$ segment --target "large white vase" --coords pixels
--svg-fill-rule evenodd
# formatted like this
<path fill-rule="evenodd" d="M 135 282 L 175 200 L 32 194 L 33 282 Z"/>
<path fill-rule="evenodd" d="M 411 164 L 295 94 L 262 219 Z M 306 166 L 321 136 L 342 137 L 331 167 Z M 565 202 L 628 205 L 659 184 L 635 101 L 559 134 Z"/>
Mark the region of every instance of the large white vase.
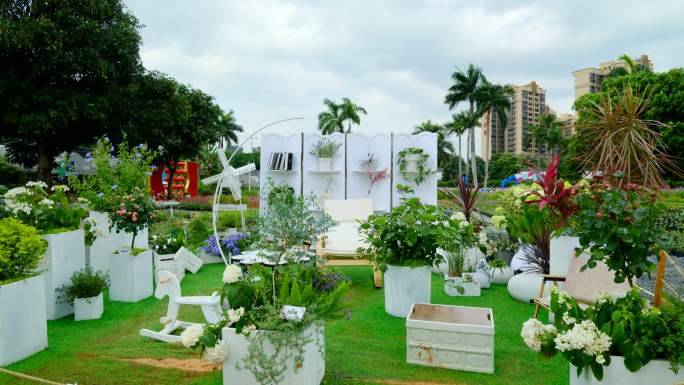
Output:
<path fill-rule="evenodd" d="M 400 317 L 405 318 L 409 312 L 413 303 L 431 303 L 431 270 L 430 266 L 412 267 L 395 266 L 389 265 L 384 275 L 385 309 L 387 313 L 396 317 Z"/>
<path fill-rule="evenodd" d="M 48 247 L 39 266 L 39 270 L 45 271 L 45 292 L 47 319 L 52 320 L 58 319 L 73 313 L 73 304 L 60 301 L 58 289 L 70 283 L 73 273 L 85 268 L 85 246 L 84 233 L 82 229 L 59 233 L 43 235 L 42 237 L 47 241 Z"/>
<path fill-rule="evenodd" d="M 513 276 L 508 282 L 507 288 L 510 295 L 515 299 L 522 302 L 529 303 L 534 299 L 538 297 L 539 291 L 542 281 L 542 275 L 535 273 L 522 273 Z M 552 285 L 549 281 L 548 285 Z M 545 290 L 545 294 L 549 292 Z"/>
<path fill-rule="evenodd" d="M 147 250 L 134 256 L 128 252 L 121 252 L 110 255 L 110 283 L 109 296 L 111 301 L 130 302 L 137 302 L 151 296 L 153 292 L 153 254 L 151 250 Z"/>
<path fill-rule="evenodd" d="M 611 356 L 611 364 L 603 367 L 603 378 L 600 382 L 594 377 L 590 369 L 585 368 L 579 377 L 577 376 L 576 367 L 570 364 L 569 376 L 570 380 L 570 385 L 665 385 L 684 384 L 684 370 L 680 369 L 676 375 L 671 369 L 669 361 L 663 360 L 653 360 L 636 372 L 630 372 L 624 365 L 624 358 L 620 356 Z"/>

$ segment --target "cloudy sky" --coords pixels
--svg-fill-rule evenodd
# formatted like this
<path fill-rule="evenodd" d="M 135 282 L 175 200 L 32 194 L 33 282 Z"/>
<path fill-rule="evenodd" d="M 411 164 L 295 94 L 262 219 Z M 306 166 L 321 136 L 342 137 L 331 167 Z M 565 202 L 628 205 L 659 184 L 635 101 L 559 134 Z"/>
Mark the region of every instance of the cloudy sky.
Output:
<path fill-rule="evenodd" d="M 372 0 L 326 1 L 126 0 L 127 5 L 143 24 L 141 53 L 145 68 L 159 70 L 214 96 L 224 110 L 233 110 L 247 134 L 274 120 L 301 115 L 305 120 L 282 126 L 278 130 L 315 131 L 317 126 L 317 114 L 323 110 L 322 100 L 327 97 L 337 101 L 346 96 L 369 111 L 355 131 L 367 133 L 408 132 L 424 119 L 445 123 L 452 115 L 443 101 L 453 68 L 473 63 L 483 68 L 485 74 L 492 82 L 520 84 L 535 80 L 547 90 L 547 101 L 556 112 L 570 112 L 574 95 L 572 71 L 613 59 L 624 53 L 634 56 L 647 52 L 654 62 L 656 72 L 684 65 L 684 27 L 681 23 L 684 1 L 543 1 Z"/>

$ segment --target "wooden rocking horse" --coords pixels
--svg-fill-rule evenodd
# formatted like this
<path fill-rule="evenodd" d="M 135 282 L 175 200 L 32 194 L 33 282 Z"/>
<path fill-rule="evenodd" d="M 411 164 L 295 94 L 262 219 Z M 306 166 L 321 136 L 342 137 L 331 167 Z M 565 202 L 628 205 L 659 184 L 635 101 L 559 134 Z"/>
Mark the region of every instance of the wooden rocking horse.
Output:
<path fill-rule="evenodd" d="M 218 292 L 213 292 L 211 296 L 181 296 L 181 290 L 180 285 L 177 279 L 171 272 L 165 271 L 158 271 L 158 283 L 155 293 L 155 298 L 162 299 L 166 296 L 170 297 L 166 316 L 160 318 L 160 323 L 164 326 L 162 330 L 157 332 L 147 329 L 140 330 L 140 335 L 169 343 L 178 343 L 181 339 L 179 335 L 171 334 L 178 329 L 185 329 L 195 324 L 183 321 L 177 319 L 180 305 L 187 305 L 200 306 L 206 321 L 213 324 L 219 321 L 222 317 L 222 310 L 220 304 L 220 296 Z"/>

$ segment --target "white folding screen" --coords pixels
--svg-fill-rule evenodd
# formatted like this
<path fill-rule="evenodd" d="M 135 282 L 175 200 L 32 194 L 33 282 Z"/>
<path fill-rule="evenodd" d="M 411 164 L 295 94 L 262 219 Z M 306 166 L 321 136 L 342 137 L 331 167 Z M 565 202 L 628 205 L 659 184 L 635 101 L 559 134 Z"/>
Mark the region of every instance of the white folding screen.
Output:
<path fill-rule="evenodd" d="M 415 190 L 413 196 L 418 197 L 425 204 L 437 204 L 437 177 L 436 173 L 437 167 L 437 141 L 436 134 L 425 132 L 417 135 L 394 134 L 392 147 L 393 155 L 393 187 L 392 203 L 393 207 L 397 206 L 401 204 L 401 197 L 397 192 L 396 188 L 397 184 L 407 185 Z M 410 147 L 414 147 L 423 149 L 424 153 L 428 154 L 427 167 L 434 172 L 418 185 L 413 180 L 412 175 L 407 175 L 409 179 L 405 179 L 402 175 L 398 163 L 399 152 Z"/>
<path fill-rule="evenodd" d="M 303 161 L 303 193 L 308 195 L 312 194 L 317 197 L 322 201 L 326 198 L 337 199 L 345 199 L 345 177 L 346 173 L 345 168 L 345 138 L 344 134 L 338 133 L 326 136 L 313 134 L 304 134 Z M 319 170 L 318 158 L 311 154 L 312 149 L 323 137 L 330 141 L 340 145 L 336 154 L 332 159 L 332 165 L 330 169 L 323 171 Z"/>
<path fill-rule="evenodd" d="M 371 153 L 376 163 L 375 168 L 375 172 L 380 172 L 387 167 L 387 177 L 376 182 L 372 188 L 370 197 L 373 202 L 373 209 L 376 211 L 389 211 L 391 207 L 391 185 L 390 172 L 392 164 L 391 134 L 381 134 L 369 137 L 358 134 L 347 134 L 347 199 L 354 199 L 369 198 L 368 194 L 370 187 L 370 181 L 368 173 L 363 167 L 361 163 L 369 158 Z"/>
<path fill-rule="evenodd" d="M 302 176 L 301 172 L 302 168 L 301 160 L 302 154 L 302 134 L 295 134 L 287 136 L 283 136 L 275 133 L 268 133 L 261 136 L 260 175 L 260 205 L 262 213 L 267 204 L 267 200 L 269 185 L 271 182 L 275 185 L 288 185 L 292 187 L 296 195 L 301 195 L 302 180 Z M 293 154 L 292 165 L 291 170 L 269 170 L 270 157 L 273 152 L 288 152 Z"/>

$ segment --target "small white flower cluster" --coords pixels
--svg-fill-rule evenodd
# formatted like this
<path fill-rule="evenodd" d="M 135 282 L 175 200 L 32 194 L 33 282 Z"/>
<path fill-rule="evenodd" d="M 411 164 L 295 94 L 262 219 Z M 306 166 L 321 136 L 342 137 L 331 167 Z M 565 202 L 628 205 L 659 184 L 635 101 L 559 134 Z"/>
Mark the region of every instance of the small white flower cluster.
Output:
<path fill-rule="evenodd" d="M 243 327 L 242 331 L 243 335 L 248 335 L 252 332 L 257 330 L 255 325 L 251 324 L 244 327 Z"/>
<path fill-rule="evenodd" d="M 608 303 L 612 303 L 615 301 L 614 300 L 613 296 L 612 296 L 606 292 L 598 292 L 595 297 L 595 301 L 597 305 L 602 305 Z"/>
<path fill-rule="evenodd" d="M 241 307 L 237 309 L 230 309 L 227 311 L 228 323 L 230 325 L 231 325 L 238 322 L 244 314 L 244 309 L 245 308 Z"/>
<path fill-rule="evenodd" d="M 77 203 L 85 205 L 89 205 L 90 203 L 91 202 L 87 199 L 82 197 L 78 197 L 77 199 Z"/>
<path fill-rule="evenodd" d="M 183 331 L 180 336 L 182 345 L 187 348 L 192 348 L 197 344 L 204 333 L 204 326 L 200 324 L 194 324 L 184 330 Z"/>
<path fill-rule="evenodd" d="M 21 200 L 23 196 L 29 195 L 30 190 L 25 187 L 19 187 L 8 190 L 4 195 L 6 209 L 14 215 L 18 215 L 21 211 L 27 215 L 30 215 L 32 211 L 32 206 L 26 202 L 22 202 Z M 31 183 L 36 183 L 34 182 L 28 182 Z"/>
<path fill-rule="evenodd" d="M 222 340 L 218 340 L 214 347 L 207 347 L 204 351 L 202 358 L 206 361 L 213 364 L 217 365 L 221 364 L 227 360 L 228 354 L 228 347 L 226 343 Z"/>
<path fill-rule="evenodd" d="M 603 354 L 609 350 L 611 345 L 611 338 L 606 334 L 600 331 L 594 323 L 590 320 L 585 320 L 574 325 L 572 329 L 557 335 L 554 340 L 557 350 L 564 351 L 579 350 L 590 356 L 596 357 L 596 362 L 602 365 L 605 361 Z"/>
<path fill-rule="evenodd" d="M 484 229 L 480 231 L 478 238 L 478 242 L 479 246 L 485 248 L 485 253 L 487 256 L 491 256 L 495 254 L 497 250 L 496 245 L 494 242 L 490 241 L 487 235 L 485 230 Z"/>
<path fill-rule="evenodd" d="M 52 191 L 67 192 L 71 189 L 66 185 L 55 185 L 51 187 L 51 189 Z"/>
<path fill-rule="evenodd" d="M 47 184 L 45 182 L 41 181 L 30 181 L 26 183 L 26 187 L 36 187 L 43 188 L 43 189 L 47 188 Z"/>
<path fill-rule="evenodd" d="M 451 215 L 451 219 L 462 221 L 465 221 L 467 224 L 467 221 L 464 213 L 460 211 L 456 211 Z"/>
<path fill-rule="evenodd" d="M 536 352 L 540 352 L 541 350 L 542 342 L 541 337 L 550 334 L 556 334 L 556 328 L 552 325 L 546 325 L 542 323 L 536 319 L 530 319 L 524 323 L 522 328 L 521 335 L 526 345 Z"/>
<path fill-rule="evenodd" d="M 223 276 L 223 282 L 227 284 L 233 283 L 237 281 L 241 278 L 242 278 L 242 271 L 239 265 L 230 264 L 232 265 L 228 265 L 224 271 Z"/>
<path fill-rule="evenodd" d="M 54 202 L 51 199 L 47 198 L 43 198 L 39 203 L 39 204 L 48 208 L 52 208 L 54 206 Z"/>
<path fill-rule="evenodd" d="M 576 319 L 574 317 L 570 317 L 570 315 L 566 312 L 565 312 L 562 317 L 564 323 L 568 325 L 572 325 L 572 324 L 576 323 Z"/>
<path fill-rule="evenodd" d="M 562 305 L 573 299 L 572 298 L 568 293 L 564 291 L 561 291 L 556 285 L 550 287 L 552 288 L 550 289 L 552 294 L 557 294 L 557 304 Z"/>

